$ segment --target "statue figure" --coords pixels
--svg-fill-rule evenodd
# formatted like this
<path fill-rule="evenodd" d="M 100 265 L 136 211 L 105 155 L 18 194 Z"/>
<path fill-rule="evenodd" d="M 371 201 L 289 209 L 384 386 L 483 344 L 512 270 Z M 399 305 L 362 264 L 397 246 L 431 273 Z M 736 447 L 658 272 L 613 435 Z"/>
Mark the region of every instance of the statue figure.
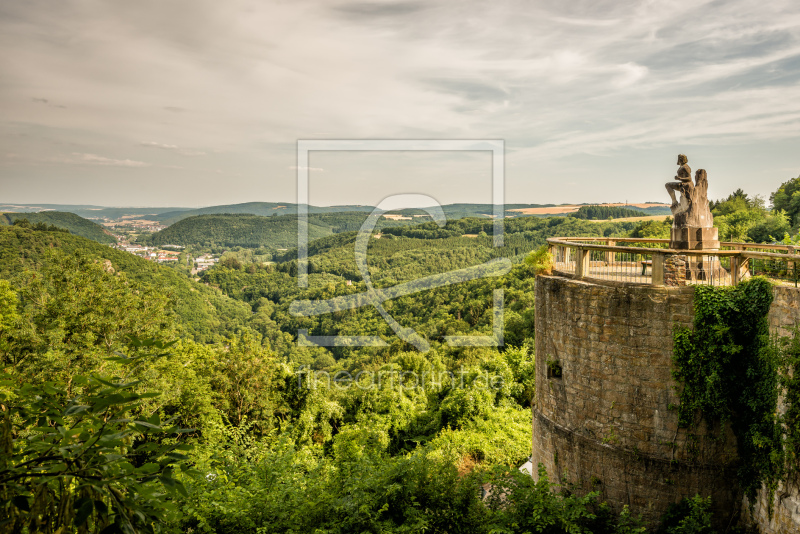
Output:
<path fill-rule="evenodd" d="M 691 169 L 688 165 L 688 159 L 684 154 L 679 154 L 677 164 L 680 166 L 674 179 L 679 181 L 677 182 L 672 182 L 665 184 L 665 186 L 672 200 L 671 209 L 674 215 L 676 209 L 679 205 L 675 195 L 676 190 L 680 191 L 682 185 L 685 183 L 691 184 Z"/>
<path fill-rule="evenodd" d="M 706 171 L 702 168 L 696 171 L 694 184 L 691 179 L 691 170 L 688 164 L 688 158 L 682 154 L 677 157 L 679 168 L 674 181 L 664 184 L 672 200 L 670 208 L 674 218 L 673 222 L 670 248 L 683 249 L 719 249 L 719 244 L 716 228 L 713 228 L 713 217 L 710 210 L 707 195 L 708 184 Z M 680 201 L 676 197 L 676 192 L 680 193 Z"/>

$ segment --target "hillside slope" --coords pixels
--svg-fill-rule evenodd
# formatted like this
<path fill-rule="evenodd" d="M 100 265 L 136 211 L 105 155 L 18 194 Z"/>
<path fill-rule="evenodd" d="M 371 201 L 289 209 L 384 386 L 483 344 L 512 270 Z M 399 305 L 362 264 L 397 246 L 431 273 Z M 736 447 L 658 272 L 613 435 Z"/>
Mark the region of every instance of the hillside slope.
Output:
<path fill-rule="evenodd" d="M 211 214 L 196 216 L 181 220 L 165 229 L 148 237 L 147 242 L 157 246 L 168 244 L 233 247 L 237 246 L 253 248 L 259 247 L 276 248 L 286 248 L 297 245 L 297 221 L 295 215 L 270 217 L 244 214 Z M 334 233 L 330 226 L 319 226 L 309 221 L 308 229 L 309 241 Z"/>
<path fill-rule="evenodd" d="M 248 202 L 239 204 L 212 206 L 195 209 L 161 213 L 156 219 L 165 224 L 170 225 L 187 218 L 200 215 L 223 214 L 245 214 L 269 217 L 275 215 L 297 215 L 297 204 L 291 203 L 259 202 Z M 370 212 L 375 208 L 371 206 L 343 205 L 327 207 L 308 206 L 308 214 L 347 212 Z"/>
<path fill-rule="evenodd" d="M 43 211 L 45 212 L 23 213 L 4 213 L 0 214 L 0 224 L 9 225 L 19 219 L 26 219 L 32 223 L 43 223 L 56 226 L 68 230 L 70 233 L 105 244 L 117 242 L 115 238 L 101 226 L 74 213 L 53 211 Z"/>
<path fill-rule="evenodd" d="M 43 260 L 49 249 L 56 248 L 70 254 L 83 253 L 99 259 L 109 259 L 116 270 L 122 272 L 133 281 L 153 287 L 175 298 L 174 309 L 186 334 L 198 341 L 210 342 L 232 334 L 247 323 L 251 315 L 250 305 L 227 298 L 217 290 L 191 280 L 170 268 L 150 262 L 132 254 L 126 253 L 81 237 L 61 232 L 39 231 L 12 226 L 0 226 L 0 278 L 12 280 L 26 269 L 35 269 Z"/>

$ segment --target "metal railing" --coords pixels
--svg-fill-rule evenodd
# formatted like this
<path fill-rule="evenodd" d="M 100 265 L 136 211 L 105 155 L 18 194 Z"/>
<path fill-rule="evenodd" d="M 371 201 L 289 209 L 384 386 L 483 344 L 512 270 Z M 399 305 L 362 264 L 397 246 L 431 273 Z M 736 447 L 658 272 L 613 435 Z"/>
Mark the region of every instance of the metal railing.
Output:
<path fill-rule="evenodd" d="M 554 271 L 578 278 L 662 286 L 707 285 L 723 286 L 733 285 L 750 276 L 763 275 L 779 283 L 797 287 L 800 280 L 800 247 L 776 245 L 722 242 L 719 250 L 681 250 L 669 249 L 669 239 L 614 238 L 604 237 L 565 237 L 547 239 L 554 262 Z"/>

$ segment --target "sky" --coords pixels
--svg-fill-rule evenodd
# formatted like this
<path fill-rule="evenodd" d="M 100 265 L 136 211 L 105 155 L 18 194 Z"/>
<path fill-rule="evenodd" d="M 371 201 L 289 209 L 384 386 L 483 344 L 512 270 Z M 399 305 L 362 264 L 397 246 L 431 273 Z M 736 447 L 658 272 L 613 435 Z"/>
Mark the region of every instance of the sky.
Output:
<path fill-rule="evenodd" d="M 115 206 L 201 206 L 253 201 L 296 201 L 298 139 L 503 140 L 506 203 L 554 203 L 667 201 L 664 184 L 675 176 L 677 153 L 687 153 L 690 167 L 707 169 L 710 198 L 724 197 L 737 188 L 767 197 L 784 181 L 800 175 L 800 4 L 795 0 L 725 1 L 460 1 L 380 2 L 216 0 L 44 1 L 0 2 L 0 202 L 70 203 Z M 388 195 L 408 193 L 427 194 L 442 203 L 491 202 L 492 161 L 488 152 L 313 152 L 309 162 L 311 204 L 375 204 Z"/>

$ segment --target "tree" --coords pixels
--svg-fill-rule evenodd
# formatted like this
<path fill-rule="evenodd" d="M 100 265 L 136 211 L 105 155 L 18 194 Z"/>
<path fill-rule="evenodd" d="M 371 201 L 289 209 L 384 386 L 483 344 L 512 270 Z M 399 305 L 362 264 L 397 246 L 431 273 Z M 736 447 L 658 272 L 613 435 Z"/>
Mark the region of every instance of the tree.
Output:
<path fill-rule="evenodd" d="M 174 324 L 169 312 L 171 301 L 169 297 L 152 289 L 129 281 L 125 275 L 115 272 L 110 261 L 101 262 L 81 253 L 72 255 L 55 251 L 44 254 L 41 265 L 23 272 L 16 278 L 20 303 L 20 319 L 17 327 L 7 334 L 7 348 L 2 352 L 3 362 L 12 366 L 20 380 L 62 380 L 68 383 L 71 375 L 93 372 L 109 365 L 103 358 L 124 347 L 130 337 L 145 338 L 153 337 L 168 338 L 174 333 Z"/>
<path fill-rule="evenodd" d="M 753 241 L 759 243 L 764 243 L 778 241 L 782 240 L 791 230 L 791 226 L 789 217 L 784 210 L 776 210 L 773 214 L 769 215 L 761 222 L 752 227 L 748 232 L 748 237 Z"/>
<path fill-rule="evenodd" d="M 774 192 L 770 195 L 770 199 L 773 209 L 778 210 L 784 210 L 788 216 L 793 225 L 797 225 L 800 221 L 797 216 L 800 215 L 800 176 L 785 182 Z"/>
<path fill-rule="evenodd" d="M 189 445 L 156 441 L 169 435 L 178 436 L 183 430 L 167 428 L 157 414 L 148 417 L 137 410 L 142 400 L 159 395 L 155 393 L 134 393 L 135 382 L 80 376 L 73 377 L 73 382 L 80 385 L 83 393 L 72 396 L 62 384 L 50 382 L 17 386 L 13 376 L 2 372 L 0 379 L 0 498 L 4 528 L 8 532 L 116 532 L 123 533 L 155 532 L 163 522 L 175 519 L 179 514 L 173 498 L 179 494 L 187 495 L 182 483 L 176 477 L 176 468 L 183 471 Z"/>

